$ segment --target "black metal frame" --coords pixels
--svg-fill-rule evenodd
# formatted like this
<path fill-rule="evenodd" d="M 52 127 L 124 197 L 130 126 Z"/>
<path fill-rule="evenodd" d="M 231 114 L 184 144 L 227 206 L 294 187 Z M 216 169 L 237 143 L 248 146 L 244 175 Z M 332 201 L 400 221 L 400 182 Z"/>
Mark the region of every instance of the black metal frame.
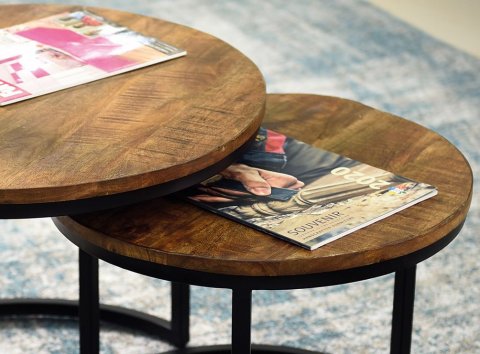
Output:
<path fill-rule="evenodd" d="M 172 267 L 123 256 L 88 242 L 80 235 L 66 228 L 58 220 L 54 219 L 54 223 L 65 236 L 85 253 L 85 257 L 98 258 L 125 269 L 149 276 L 185 284 L 232 289 L 232 346 L 217 346 L 182 349 L 168 352 L 169 354 L 220 353 L 245 354 L 252 353 L 288 353 L 292 354 L 315 353 L 294 348 L 271 346 L 251 346 L 251 296 L 253 290 L 291 289 L 330 286 L 363 280 L 395 272 L 395 282 L 392 317 L 391 348 L 391 354 L 410 354 L 414 306 L 416 271 L 416 265 L 441 250 L 455 238 L 463 226 L 463 222 L 438 241 L 418 251 L 393 259 L 356 268 L 324 273 L 289 276 L 245 276 L 217 274 Z M 98 331 L 87 334 L 98 336 Z"/>

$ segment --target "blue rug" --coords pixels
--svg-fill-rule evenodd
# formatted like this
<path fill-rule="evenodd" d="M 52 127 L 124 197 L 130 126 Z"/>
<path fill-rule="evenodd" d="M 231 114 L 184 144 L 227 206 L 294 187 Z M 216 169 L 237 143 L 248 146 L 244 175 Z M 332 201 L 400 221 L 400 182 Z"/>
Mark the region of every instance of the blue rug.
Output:
<path fill-rule="evenodd" d="M 230 43 L 251 58 L 265 75 L 268 92 L 306 92 L 346 97 L 410 119 L 437 131 L 459 147 L 471 163 L 475 176 L 480 176 L 480 60 L 436 40 L 364 2 L 303 0 L 299 1 L 226 1 L 204 0 L 156 1 L 141 0 L 128 2 L 119 0 L 77 1 L 62 0 L 50 2 L 92 5 L 115 8 L 153 16 L 188 25 L 215 35 Z M 387 276 L 359 283 L 318 289 L 254 293 L 253 341 L 257 343 L 281 344 L 334 353 L 387 353 L 389 346 L 393 277 Z M 475 194 L 471 212 L 463 230 L 456 240 L 443 251 L 419 265 L 412 349 L 412 353 L 480 353 L 480 268 L 478 238 L 480 231 L 479 194 Z M 0 282 L 0 297 L 31 296 L 77 298 L 76 249 L 60 236 L 49 219 L 0 221 L 0 263 L 3 270 Z M 78 353 L 78 335 L 74 322 L 35 319 L 27 321 L 0 320 L 0 353 Z M 104 302 L 128 306 L 169 317 L 169 284 L 140 276 L 101 263 L 101 295 Z M 230 335 L 230 291 L 195 287 L 192 291 L 191 345 L 227 343 Z M 102 353 L 152 353 L 167 350 L 170 346 L 138 333 L 107 327 L 102 331 Z M 30 3 L 38 1 L 0 1 L 0 3 Z"/>

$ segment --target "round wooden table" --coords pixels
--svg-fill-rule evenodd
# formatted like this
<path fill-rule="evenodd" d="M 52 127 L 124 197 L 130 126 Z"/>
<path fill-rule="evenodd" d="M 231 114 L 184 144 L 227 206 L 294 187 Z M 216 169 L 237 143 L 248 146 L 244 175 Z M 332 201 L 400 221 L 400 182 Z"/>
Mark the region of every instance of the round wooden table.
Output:
<path fill-rule="evenodd" d="M 241 149 L 255 134 L 264 115 L 265 97 L 265 83 L 257 67 L 244 55 L 226 43 L 212 36 L 187 27 L 153 18 L 118 11 L 95 8 L 86 8 L 91 11 L 143 34 L 157 38 L 187 51 L 187 56 L 141 69 L 6 106 L 0 108 L 0 157 L 2 164 L 0 171 L 0 218 L 9 218 L 66 215 L 133 203 L 169 193 L 201 181 L 231 163 Z M 76 9 L 71 6 L 47 5 L 2 5 L 0 9 L 0 27 L 6 27 Z"/>
<path fill-rule="evenodd" d="M 439 192 L 436 196 L 315 250 L 309 251 L 250 228 L 210 213 L 178 199 L 161 198 L 135 206 L 76 216 L 55 218 L 54 222 L 64 235 L 86 253 L 135 272 L 173 281 L 204 286 L 233 289 L 232 354 L 245 354 L 251 351 L 250 335 L 251 291 L 257 289 L 289 289 L 333 285 L 361 280 L 395 272 L 395 285 L 391 349 L 392 353 L 408 353 L 410 349 L 414 302 L 416 265 L 445 247 L 459 232 L 466 217 L 472 196 L 472 173 L 468 163 L 460 152 L 448 141 L 432 131 L 412 122 L 349 100 L 311 95 L 270 95 L 267 100 L 267 112 L 262 125 L 321 148 L 332 151 L 409 178 L 436 186 Z M 254 353 L 299 353 L 304 351 L 282 348 L 253 346 Z M 230 353 L 230 347 L 209 347 L 204 349 L 182 350 L 177 353 Z M 98 299 L 92 298 L 90 303 L 94 306 Z"/>
<path fill-rule="evenodd" d="M 229 165 L 255 135 L 264 116 L 265 102 L 265 83 L 257 67 L 244 55 L 226 43 L 208 34 L 180 25 L 136 14 L 98 8 L 86 9 L 143 34 L 157 38 L 187 51 L 187 56 L 173 60 L 6 106 L 0 108 L 0 218 L 22 218 L 67 215 L 132 204 L 176 191 L 201 181 Z M 178 316 L 174 315 L 171 326 L 166 321 L 117 307 L 102 306 L 101 318 L 138 327 L 177 342 L 180 335 L 174 333 Z M 77 315 L 78 302 L 45 299 L 12 299 L 0 301 L 0 315 L 33 314 Z M 0 5 L 0 28 L 6 27 L 77 9 L 77 6 L 36 5 Z M 171 284 L 178 299 L 188 297 L 188 288 L 180 284 Z M 94 277 L 80 280 L 94 285 L 97 281 Z M 80 256 L 80 267 L 91 267 L 90 263 L 84 263 Z"/>

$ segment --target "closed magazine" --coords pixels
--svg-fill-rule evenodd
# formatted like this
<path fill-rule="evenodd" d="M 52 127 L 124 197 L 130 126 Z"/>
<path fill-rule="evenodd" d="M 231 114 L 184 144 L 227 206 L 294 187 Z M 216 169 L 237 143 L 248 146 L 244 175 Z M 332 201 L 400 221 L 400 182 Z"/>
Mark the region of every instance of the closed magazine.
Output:
<path fill-rule="evenodd" d="M 182 195 L 196 205 L 223 216 L 308 249 L 313 250 L 370 224 L 378 221 L 437 194 L 436 187 L 412 180 L 349 158 L 317 148 L 275 132 L 261 128 L 254 143 L 247 150 L 239 161 L 233 164 L 219 174 L 185 191 Z"/>
<path fill-rule="evenodd" d="M 5 105 L 122 73 L 185 55 L 185 51 L 154 38 L 148 37 L 85 10 L 67 12 L 2 29 L 0 29 L 0 106 Z"/>

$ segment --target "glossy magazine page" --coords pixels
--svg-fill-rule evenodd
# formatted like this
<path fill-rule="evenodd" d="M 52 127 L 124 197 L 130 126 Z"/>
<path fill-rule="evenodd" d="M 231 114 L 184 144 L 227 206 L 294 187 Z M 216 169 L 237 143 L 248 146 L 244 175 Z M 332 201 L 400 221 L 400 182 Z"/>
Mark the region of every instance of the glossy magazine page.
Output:
<path fill-rule="evenodd" d="M 118 24 L 113 23 L 95 14 L 82 10 L 83 11 L 67 12 L 0 30 L 0 105 L 4 105 L 85 83 L 175 58 L 186 54 L 186 52 L 156 39 L 144 36 Z"/>
<path fill-rule="evenodd" d="M 241 160 L 230 166 L 221 173 L 186 191 L 185 196 L 192 202 L 206 209 L 312 250 L 410 206 L 437 194 L 435 187 L 408 179 L 352 159 L 319 149 L 272 131 L 261 128 L 255 142 L 244 154 Z"/>

